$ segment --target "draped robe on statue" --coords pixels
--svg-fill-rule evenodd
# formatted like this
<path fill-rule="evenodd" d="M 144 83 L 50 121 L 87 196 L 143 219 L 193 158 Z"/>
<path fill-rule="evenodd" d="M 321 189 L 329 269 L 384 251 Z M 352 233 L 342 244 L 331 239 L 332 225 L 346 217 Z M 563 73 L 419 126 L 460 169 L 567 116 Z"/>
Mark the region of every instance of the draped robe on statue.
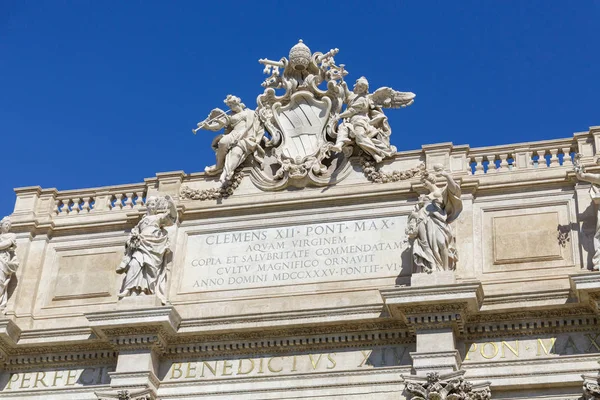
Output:
<path fill-rule="evenodd" d="M 168 213 L 161 213 L 154 215 L 146 215 L 132 231 L 132 235 L 127 244 L 127 253 L 118 271 L 127 271 L 119 297 L 125 297 L 135 290 L 148 294 L 156 294 L 162 302 L 166 302 L 166 284 L 167 266 L 166 254 L 170 251 L 168 233 L 162 226 L 169 226 L 173 224 L 173 220 Z"/>
<path fill-rule="evenodd" d="M 460 189 L 456 190 L 449 185 L 442 191 L 441 197 L 432 198 L 428 196 L 428 200 L 421 209 L 411 215 L 408 221 L 416 224 L 417 233 L 412 245 L 413 263 L 413 272 L 430 272 L 448 270 L 453 270 L 458 259 L 458 255 L 455 242 L 455 237 L 449 224 L 455 220 L 462 210 L 462 205 Z"/>
<path fill-rule="evenodd" d="M 15 253 L 16 245 L 16 235 L 12 233 L 0 234 L 0 242 L 2 245 L 0 248 L 0 308 L 5 308 L 8 298 L 8 285 L 13 274 L 17 271 L 19 264 Z"/>

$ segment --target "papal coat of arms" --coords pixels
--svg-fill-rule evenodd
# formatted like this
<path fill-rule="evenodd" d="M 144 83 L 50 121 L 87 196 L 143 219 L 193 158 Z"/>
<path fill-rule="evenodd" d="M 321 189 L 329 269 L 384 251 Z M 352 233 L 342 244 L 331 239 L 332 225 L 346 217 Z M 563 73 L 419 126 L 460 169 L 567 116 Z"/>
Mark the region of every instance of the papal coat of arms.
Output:
<path fill-rule="evenodd" d="M 216 155 L 216 164 L 206 168 L 205 173 L 219 175 L 220 186 L 211 190 L 196 191 L 185 187 L 181 190 L 183 197 L 202 200 L 230 196 L 242 178 L 241 167 L 250 166 L 250 178 L 261 190 L 279 190 L 287 187 L 324 186 L 334 184 L 347 176 L 351 168 L 349 160 L 352 155 L 361 155 L 365 165 L 372 167 L 395 154 L 396 149 L 390 142 L 391 128 L 382 109 L 405 107 L 413 103 L 415 96 L 412 92 L 399 92 L 384 86 L 370 94 L 368 80 L 362 76 L 356 81 L 351 92 L 344 78 L 348 75 L 343 64 L 337 65 L 333 57 L 339 53 L 337 48 L 324 53 L 312 51 L 301 41 L 290 49 L 289 59 L 283 57 L 278 61 L 259 59 L 269 77 L 263 82 L 264 92 L 258 96 L 256 110 L 248 109 L 237 96 L 228 95 L 224 102 L 230 110 L 213 109 L 207 118 L 198 124 L 194 132 L 204 129 L 224 132 L 215 138 L 213 145 Z"/>

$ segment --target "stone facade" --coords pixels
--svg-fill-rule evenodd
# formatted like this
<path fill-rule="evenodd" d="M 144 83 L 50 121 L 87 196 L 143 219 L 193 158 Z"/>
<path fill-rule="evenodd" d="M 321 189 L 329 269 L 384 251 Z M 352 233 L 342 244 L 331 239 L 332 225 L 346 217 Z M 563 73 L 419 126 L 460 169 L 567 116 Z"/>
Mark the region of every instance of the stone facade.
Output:
<path fill-rule="evenodd" d="M 493 399 L 577 399 L 596 390 L 600 354 L 599 306 L 600 276 L 593 269 L 596 214 L 588 183 L 576 179 L 572 157 L 579 152 L 589 174 L 600 170 L 593 162 L 599 154 L 600 126 L 566 139 L 479 148 L 444 143 L 398 153 L 381 168 L 385 172 L 441 163 L 461 188 L 462 214 L 452 223 L 459 257 L 454 271 L 412 274 L 411 244 L 405 231 L 419 195 L 429 193 L 418 177 L 389 183 L 372 183 L 360 169 L 359 156 L 349 159 L 354 168 L 344 180 L 328 188 L 310 187 L 295 191 L 265 192 L 244 178 L 235 194 L 221 201 L 205 201 L 182 198 L 181 187 L 201 189 L 213 186 L 219 177 L 179 172 L 161 173 L 139 184 L 66 191 L 30 187 L 16 189 L 17 199 L 11 221 L 20 265 L 7 286 L 8 301 L 0 327 L 0 351 L 2 367 L 0 398 L 43 399 L 296 399 L 305 398 L 376 399 L 409 399 L 408 383 L 427 386 L 427 376 L 437 376 L 446 387 L 470 384 L 473 390 L 489 390 Z M 118 299 L 123 277 L 116 273 L 131 231 L 146 214 L 145 198 L 171 196 L 177 208 L 177 223 L 165 228 L 171 241 L 165 306 L 152 294 Z M 250 166 L 240 172 L 247 177 Z"/>
<path fill-rule="evenodd" d="M 399 152 L 389 142 L 390 128 L 382 109 L 409 106 L 416 95 L 385 87 L 369 93 L 368 81 L 360 77 L 351 93 L 344 81 L 347 71 L 332 60 L 338 49 L 314 54 L 301 42 L 281 61 L 260 60 L 268 74 L 257 110 L 249 110 L 235 95 L 226 98 L 230 111 L 215 110 L 193 131 L 226 129 L 213 141 L 218 161 L 203 173 L 165 172 L 136 184 L 63 191 L 33 187 L 17 188 L 14 213 L 1 224 L 0 265 L 4 273 L 3 298 L 6 302 L 0 322 L 0 399 L 118 399 L 122 400 L 263 399 L 543 399 L 568 400 L 597 398 L 600 361 L 600 276 L 597 271 L 597 184 L 600 180 L 600 126 L 564 139 L 476 148 L 448 143 L 425 145 L 419 150 Z M 275 88 L 286 92 L 276 97 Z"/>

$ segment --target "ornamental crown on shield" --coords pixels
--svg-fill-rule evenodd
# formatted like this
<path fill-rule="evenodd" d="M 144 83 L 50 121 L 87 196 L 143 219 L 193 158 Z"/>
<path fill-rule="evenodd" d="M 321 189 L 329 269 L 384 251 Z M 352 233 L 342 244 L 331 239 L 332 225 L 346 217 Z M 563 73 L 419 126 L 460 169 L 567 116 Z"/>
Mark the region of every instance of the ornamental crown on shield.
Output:
<path fill-rule="evenodd" d="M 258 96 L 256 110 L 248 109 L 238 96 L 228 95 L 224 101 L 229 110 L 213 109 L 193 132 L 203 129 L 224 132 L 213 139 L 212 146 L 216 153 L 216 163 L 204 169 L 207 174 L 219 175 L 220 187 L 195 193 L 187 187 L 182 190 L 183 197 L 201 200 L 224 197 L 231 194 L 242 178 L 241 166 L 251 165 L 251 179 L 261 190 L 279 190 L 287 187 L 324 186 L 334 184 L 347 176 L 351 170 L 349 159 L 352 155 L 359 155 L 367 160 L 366 165 L 375 166 L 396 153 L 396 149 L 390 142 L 391 129 L 383 109 L 405 107 L 414 103 L 415 93 L 396 91 L 386 86 L 370 93 L 368 80 L 363 77 L 357 79 L 351 92 L 344 78 L 348 73 L 342 64 L 337 65 L 334 59 L 339 49 L 313 53 L 301 40 L 289 51 L 289 59 L 284 57 L 277 61 L 266 59 L 259 59 L 269 77 L 263 82 L 264 92 Z"/>

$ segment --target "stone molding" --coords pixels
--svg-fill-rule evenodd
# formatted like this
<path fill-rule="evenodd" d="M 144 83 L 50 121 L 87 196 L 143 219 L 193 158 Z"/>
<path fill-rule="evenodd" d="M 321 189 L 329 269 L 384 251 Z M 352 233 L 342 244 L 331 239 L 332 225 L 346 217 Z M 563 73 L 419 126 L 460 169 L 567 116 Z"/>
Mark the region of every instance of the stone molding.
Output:
<path fill-rule="evenodd" d="M 443 374 L 433 373 L 428 373 L 424 376 L 400 376 L 405 384 L 405 392 L 409 400 L 441 400 L 445 399 L 452 400 L 487 400 L 491 399 L 490 382 L 485 382 L 473 384 L 463 379 L 466 371 L 460 370 L 455 372 Z"/>
<path fill-rule="evenodd" d="M 108 392 L 95 392 L 95 393 L 99 400 L 156 400 L 156 395 L 151 389 L 135 390 L 130 391 L 130 390 L 125 389 L 123 390 L 115 390 Z"/>
<path fill-rule="evenodd" d="M 150 348 L 157 349 L 161 354 L 165 352 L 168 340 L 168 336 L 173 335 L 177 332 L 181 319 L 175 308 L 171 306 L 162 306 L 149 308 L 118 310 L 113 311 L 86 313 L 85 315 L 93 332 L 100 338 L 108 341 L 116 348 L 122 350 L 145 349 Z"/>
<path fill-rule="evenodd" d="M 464 323 L 469 313 L 476 313 L 480 308 L 483 301 L 483 289 L 480 282 L 466 282 L 464 283 L 444 284 L 437 286 L 400 287 L 396 288 L 379 290 L 392 317 L 400 318 L 406 322 L 412 332 L 422 329 L 437 329 L 445 327 L 450 327 L 458 333 L 464 333 Z"/>

